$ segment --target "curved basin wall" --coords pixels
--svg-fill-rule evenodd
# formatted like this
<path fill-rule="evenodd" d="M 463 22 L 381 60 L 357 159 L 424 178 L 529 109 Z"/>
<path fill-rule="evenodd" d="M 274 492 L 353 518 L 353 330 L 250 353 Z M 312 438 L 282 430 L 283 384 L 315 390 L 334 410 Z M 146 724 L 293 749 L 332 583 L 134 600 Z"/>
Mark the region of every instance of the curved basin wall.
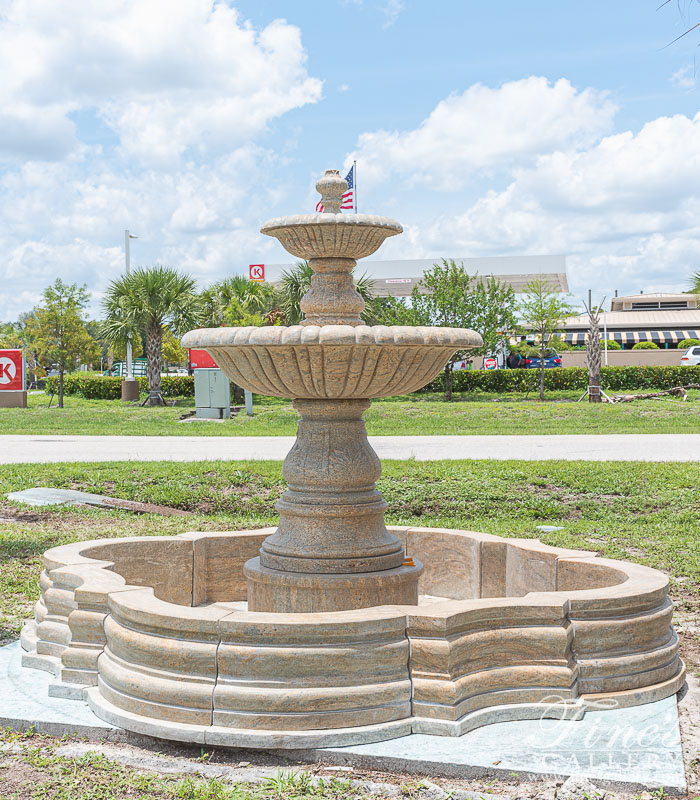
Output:
<path fill-rule="evenodd" d="M 665 576 L 658 571 L 630 563 L 600 559 L 587 552 L 548 547 L 534 540 L 505 539 L 475 532 L 391 527 L 403 541 L 408 555 L 423 561 L 422 606 L 390 606 L 327 614 L 275 614 L 246 612 L 243 566 L 271 530 L 118 540 L 67 545 L 47 552 L 35 620 L 22 632 L 26 664 L 52 670 L 66 685 L 91 686 L 89 700 L 100 716 L 126 728 L 163 737 L 221 744 L 280 747 L 328 745 L 389 738 L 412 731 L 456 735 L 505 714 L 542 716 L 542 702 L 553 703 L 547 714 L 578 713 L 600 700 L 626 706 L 651 701 L 677 692 L 684 680 Z M 166 552 L 172 560 L 167 571 L 154 569 Z M 166 579 L 176 575 L 178 587 Z"/>

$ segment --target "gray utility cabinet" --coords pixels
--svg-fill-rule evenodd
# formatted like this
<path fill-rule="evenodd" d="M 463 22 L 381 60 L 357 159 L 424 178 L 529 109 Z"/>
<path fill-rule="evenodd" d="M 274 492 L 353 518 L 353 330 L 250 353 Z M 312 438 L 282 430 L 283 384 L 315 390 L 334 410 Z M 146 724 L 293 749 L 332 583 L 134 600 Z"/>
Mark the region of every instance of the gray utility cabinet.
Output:
<path fill-rule="evenodd" d="M 196 408 L 196 416 L 201 418 L 218 419 L 229 419 L 231 414 L 230 403 L 230 382 L 220 368 L 199 368 L 194 371 L 195 402 Z"/>

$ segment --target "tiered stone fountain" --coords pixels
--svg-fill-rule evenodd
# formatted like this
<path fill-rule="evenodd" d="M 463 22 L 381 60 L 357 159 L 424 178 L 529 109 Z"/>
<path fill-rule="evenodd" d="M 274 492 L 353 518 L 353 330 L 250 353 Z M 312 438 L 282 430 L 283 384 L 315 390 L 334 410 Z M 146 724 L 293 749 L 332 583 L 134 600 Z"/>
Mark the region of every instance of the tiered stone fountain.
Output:
<path fill-rule="evenodd" d="M 375 486 L 382 467 L 368 442 L 363 417 L 371 399 L 415 391 L 436 376 L 456 349 L 481 345 L 480 335 L 468 330 L 441 328 L 366 326 L 360 318 L 364 303 L 354 286 L 352 274 L 358 259 L 373 254 L 387 237 L 403 232 L 397 221 L 377 216 L 340 214 L 340 202 L 347 185 L 335 170 L 329 170 L 317 184 L 325 212 L 274 219 L 262 225 L 262 233 L 276 237 L 290 254 L 308 261 L 314 272 L 310 290 L 300 303 L 306 319 L 298 326 L 207 329 L 189 332 L 183 339 L 184 346 L 206 348 L 232 380 L 250 390 L 267 395 L 295 398 L 293 407 L 301 414 L 296 443 L 285 460 L 283 472 L 289 488 L 277 505 L 281 520 L 275 533 L 264 541 L 259 557 L 246 564 L 249 609 L 256 611 L 295 612 L 333 611 L 389 604 L 417 604 L 421 564 L 405 559 L 405 550 L 397 536 L 388 532 L 383 519 L 387 505 Z"/>
<path fill-rule="evenodd" d="M 289 748 L 331 746 L 388 739 L 414 732 L 456 736 L 487 722 L 548 716 L 579 718 L 589 707 L 638 705 L 671 695 L 683 685 L 685 671 L 672 625 L 667 576 L 655 570 L 578 551 L 468 531 L 384 526 L 385 503 L 375 486 L 381 466 L 367 439 L 362 415 L 373 398 L 415 391 L 436 376 L 454 351 L 481 344 L 474 331 L 441 328 L 365 326 L 359 318 L 363 305 L 351 278 L 356 259 L 369 255 L 402 227 L 390 218 L 338 213 L 346 183 L 331 170 L 318 182 L 325 213 L 270 220 L 261 232 L 277 237 L 293 256 L 308 259 L 315 273 L 302 305 L 306 318 L 300 326 L 208 329 L 188 332 L 182 343 L 207 349 L 235 383 L 261 394 L 292 398 L 301 416 L 296 443 L 283 463 L 288 489 L 278 503 L 280 522 L 276 529 L 78 542 L 45 552 L 41 596 L 22 634 L 23 664 L 55 674 L 50 694 L 87 700 L 98 717 L 131 731 L 175 740 L 228 746 Z"/>

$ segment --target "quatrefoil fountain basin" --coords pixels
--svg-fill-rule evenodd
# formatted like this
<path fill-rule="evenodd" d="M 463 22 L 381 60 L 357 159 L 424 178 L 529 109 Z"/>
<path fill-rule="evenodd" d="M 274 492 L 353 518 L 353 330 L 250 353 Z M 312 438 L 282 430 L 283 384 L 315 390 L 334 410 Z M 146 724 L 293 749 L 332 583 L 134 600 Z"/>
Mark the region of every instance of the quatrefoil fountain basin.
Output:
<path fill-rule="evenodd" d="M 363 306 L 351 278 L 356 259 L 374 253 L 386 237 L 401 233 L 401 225 L 387 218 L 338 213 L 346 182 L 330 170 L 319 183 L 324 213 L 271 220 L 261 229 L 315 269 L 310 290 L 302 301 L 303 323 L 292 327 L 193 330 L 182 339 L 185 346 L 206 348 L 234 382 L 255 392 L 292 398 L 301 416 L 297 438 L 283 465 L 287 488 L 278 501 L 279 521 L 277 528 L 77 542 L 44 553 L 40 600 L 22 633 L 23 664 L 55 675 L 49 694 L 86 700 L 100 718 L 130 731 L 180 741 L 220 746 L 286 748 L 326 747 L 378 741 L 416 733 L 456 736 L 490 722 L 548 716 L 578 719 L 590 708 L 630 706 L 675 694 L 685 681 L 665 575 L 645 566 L 598 558 L 595 554 L 469 531 L 385 526 L 386 503 L 376 488 L 381 466 L 368 441 L 362 416 L 373 398 L 417 390 L 435 376 L 455 351 L 481 345 L 480 336 L 469 330 L 368 326 L 359 319 Z"/>

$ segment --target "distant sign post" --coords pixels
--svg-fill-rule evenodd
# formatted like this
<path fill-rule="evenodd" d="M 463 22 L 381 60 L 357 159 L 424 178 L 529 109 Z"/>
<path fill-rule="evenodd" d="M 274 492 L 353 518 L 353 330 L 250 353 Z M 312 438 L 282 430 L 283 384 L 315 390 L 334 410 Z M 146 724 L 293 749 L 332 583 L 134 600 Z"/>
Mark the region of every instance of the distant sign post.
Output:
<path fill-rule="evenodd" d="M 18 349 L 0 349 L 0 407 L 6 408 L 15 407 L 26 408 L 27 404 L 26 379 L 26 371 L 25 362 L 22 350 Z"/>
<path fill-rule="evenodd" d="M 249 267 L 249 280 L 259 282 L 264 282 L 265 278 L 265 268 L 264 264 L 250 264 Z"/>

